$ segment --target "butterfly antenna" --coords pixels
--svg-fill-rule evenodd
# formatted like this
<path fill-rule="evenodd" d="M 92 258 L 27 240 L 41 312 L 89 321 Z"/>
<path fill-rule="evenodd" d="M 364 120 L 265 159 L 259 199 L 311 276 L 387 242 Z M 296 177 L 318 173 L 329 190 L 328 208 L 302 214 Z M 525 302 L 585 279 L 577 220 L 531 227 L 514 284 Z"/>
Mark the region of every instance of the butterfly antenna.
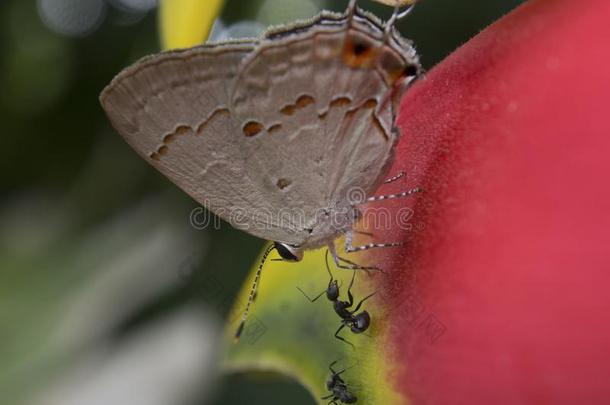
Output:
<path fill-rule="evenodd" d="M 357 0 L 350 0 L 350 1 L 347 8 L 347 17 L 350 22 L 355 13 L 357 5 Z"/>
<path fill-rule="evenodd" d="M 255 297 L 260 279 L 262 270 L 267 258 L 272 251 L 275 250 L 275 245 L 273 244 L 268 246 L 263 254 L 261 261 L 255 275 L 254 281 L 249 295 L 246 307 L 242 316 L 242 318 L 235 335 L 235 341 L 238 341 L 244 329 L 245 323 L 247 319 L 250 307 Z"/>
<path fill-rule="evenodd" d="M 411 13 L 415 6 L 417 2 L 418 1 L 415 1 L 410 5 L 403 11 L 397 14 L 396 20 L 400 20 L 406 17 Z"/>
<path fill-rule="evenodd" d="M 345 31 L 345 35 L 344 40 L 347 44 L 348 37 L 348 34 L 353 24 L 354 18 L 356 12 L 357 6 L 357 0 L 350 0 L 348 4 L 346 12 L 345 12 L 347 24 Z"/>
<path fill-rule="evenodd" d="M 384 36 L 385 42 L 390 37 L 391 30 L 396 22 L 397 21 L 404 18 L 409 15 L 415 6 L 417 2 L 416 0 L 404 10 L 401 13 L 400 9 L 400 5 L 398 0 L 393 13 L 390 18 L 386 23 L 384 27 Z"/>

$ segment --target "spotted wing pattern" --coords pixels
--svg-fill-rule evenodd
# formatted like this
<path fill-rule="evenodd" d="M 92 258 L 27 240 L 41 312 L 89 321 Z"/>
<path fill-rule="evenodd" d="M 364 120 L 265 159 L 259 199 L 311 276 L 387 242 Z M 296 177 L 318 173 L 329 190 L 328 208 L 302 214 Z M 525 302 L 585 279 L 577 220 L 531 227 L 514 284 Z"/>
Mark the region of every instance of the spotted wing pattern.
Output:
<path fill-rule="evenodd" d="M 327 217 L 349 207 L 349 190 L 358 189 L 368 194 L 376 187 L 392 159 L 392 152 L 397 136 L 392 129 L 395 99 L 420 68 L 413 47 L 393 30 L 386 36 L 381 24 L 374 16 L 358 11 L 355 15 L 324 13 L 310 21 L 270 31 L 257 42 L 239 42 L 200 46 L 187 50 L 161 53 L 144 59 L 120 73 L 102 93 L 101 102 L 116 129 L 138 153 L 196 200 L 236 227 L 262 238 L 309 247 L 321 245 L 334 237 L 345 225 L 330 224 Z"/>

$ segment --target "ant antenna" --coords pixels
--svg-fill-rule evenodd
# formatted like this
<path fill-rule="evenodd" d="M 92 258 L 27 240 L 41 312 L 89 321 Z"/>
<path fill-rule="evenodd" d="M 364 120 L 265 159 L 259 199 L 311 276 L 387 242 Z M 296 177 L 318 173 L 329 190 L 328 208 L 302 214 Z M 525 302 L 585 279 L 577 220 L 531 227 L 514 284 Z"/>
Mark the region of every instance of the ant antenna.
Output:
<path fill-rule="evenodd" d="M 329 366 L 329 370 L 334 373 L 336 374 L 338 373 L 334 371 L 332 367 L 338 363 L 343 361 L 346 358 L 342 357 L 338 359 L 333 361 Z M 355 363 L 349 366 L 344 368 L 343 372 L 360 365 L 360 361 L 356 359 Z"/>
<path fill-rule="evenodd" d="M 275 244 L 273 244 L 267 247 L 263 255 L 255 276 L 253 284 L 250 292 L 247 304 L 245 309 L 240 323 L 235 335 L 235 341 L 238 341 L 244 329 L 245 323 L 248 316 L 250 306 L 254 300 L 257 290 L 263 266 L 267 258 L 272 251 L 276 249 Z"/>
<path fill-rule="evenodd" d="M 296 287 L 309 301 L 314 302 L 318 300 L 323 294 L 327 292 L 334 280 L 335 280 L 330 269 L 329 261 L 328 260 L 329 251 L 327 248 L 325 256 L 326 268 L 330 278 L 328 283 L 328 287 L 316 296 L 314 298 L 310 298 L 300 287 Z M 338 286 L 342 285 L 339 282 Z"/>

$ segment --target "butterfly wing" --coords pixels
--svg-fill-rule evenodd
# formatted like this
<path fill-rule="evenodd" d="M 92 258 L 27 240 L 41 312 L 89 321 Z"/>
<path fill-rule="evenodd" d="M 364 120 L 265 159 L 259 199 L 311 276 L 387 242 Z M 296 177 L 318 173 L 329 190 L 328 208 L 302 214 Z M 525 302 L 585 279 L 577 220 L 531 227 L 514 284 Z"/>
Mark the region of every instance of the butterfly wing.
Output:
<path fill-rule="evenodd" d="M 368 14 L 358 14 L 351 20 L 348 15 L 323 13 L 313 21 L 269 33 L 242 63 L 231 99 L 231 108 L 240 123 L 240 149 L 246 172 L 256 175 L 250 179 L 263 192 L 271 207 L 277 207 L 272 217 L 284 219 L 284 226 L 290 227 L 296 237 L 290 240 L 274 239 L 310 247 L 324 244 L 349 223 L 329 228 L 328 216 L 350 207 L 349 194 L 355 189 L 367 195 L 373 191 L 388 168 L 397 136 L 392 130 L 394 117 L 393 102 L 401 83 L 414 76 L 419 67 L 413 48 L 398 37 L 395 31 L 387 42 L 380 23 Z"/>
<path fill-rule="evenodd" d="M 231 134 L 239 130 L 228 106 L 229 92 L 241 60 L 253 49 L 254 43 L 239 42 L 230 44 L 201 46 L 185 50 L 165 52 L 145 58 L 121 72 L 101 94 L 100 100 L 114 127 L 141 156 L 196 200 L 236 227 L 265 238 L 269 226 L 257 222 L 258 218 L 250 212 L 260 210 L 267 211 L 266 200 L 260 189 L 249 182 L 239 158 L 240 150 Z"/>
<path fill-rule="evenodd" d="M 308 23 L 290 26 L 268 33 L 261 43 L 226 43 L 158 54 L 144 59 L 120 73 L 102 93 L 101 102 L 115 128 L 140 155 L 196 200 L 236 227 L 261 238 L 310 247 L 327 240 L 337 231 L 320 227 L 319 215 L 350 204 L 345 197 L 350 188 L 357 187 L 368 193 L 373 189 L 389 163 L 396 136 L 391 130 L 393 121 L 392 96 L 395 81 L 403 76 L 403 66 L 416 63 L 413 48 L 384 44 L 379 23 L 370 16 L 358 14 L 348 25 L 347 15 L 323 14 Z M 393 34 L 391 41 L 398 42 Z"/>

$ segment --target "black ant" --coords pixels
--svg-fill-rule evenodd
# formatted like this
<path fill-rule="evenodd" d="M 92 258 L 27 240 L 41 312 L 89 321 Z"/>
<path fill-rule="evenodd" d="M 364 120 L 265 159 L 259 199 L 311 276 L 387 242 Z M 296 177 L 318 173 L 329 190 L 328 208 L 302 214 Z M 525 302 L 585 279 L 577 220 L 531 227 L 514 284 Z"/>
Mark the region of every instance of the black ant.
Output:
<path fill-rule="evenodd" d="M 328 300 L 333 302 L 333 308 L 337 314 L 341 319 L 341 325 L 333 335 L 338 339 L 350 345 L 355 349 L 354 345 L 339 335 L 339 332 L 346 326 L 350 327 L 351 331 L 357 334 L 365 332 L 370 325 L 371 319 L 369 314 L 366 310 L 359 313 L 357 313 L 364 302 L 375 294 L 375 292 L 367 296 L 359 302 L 353 310 L 350 310 L 354 302 L 351 292 L 355 277 L 355 270 L 347 291 L 348 297 L 348 301 L 343 301 L 339 300 L 339 285 L 337 280 L 333 276 L 330 269 L 328 259 L 328 249 L 325 258 L 327 270 L 330 276 L 330 280 L 327 289 L 312 299 L 301 289 L 297 287 L 302 294 L 313 303 L 325 293 Z"/>
<path fill-rule="evenodd" d="M 327 379 L 326 384 L 327 390 L 332 392 L 331 394 L 321 398 L 322 400 L 330 399 L 329 405 L 338 405 L 338 400 L 342 403 L 348 404 L 357 403 L 357 397 L 348 391 L 348 387 L 344 380 L 340 376 L 346 369 L 336 372 L 333 370 L 333 366 L 338 362 L 336 360 L 329 365 L 329 369 L 331 372 L 331 376 Z"/>

